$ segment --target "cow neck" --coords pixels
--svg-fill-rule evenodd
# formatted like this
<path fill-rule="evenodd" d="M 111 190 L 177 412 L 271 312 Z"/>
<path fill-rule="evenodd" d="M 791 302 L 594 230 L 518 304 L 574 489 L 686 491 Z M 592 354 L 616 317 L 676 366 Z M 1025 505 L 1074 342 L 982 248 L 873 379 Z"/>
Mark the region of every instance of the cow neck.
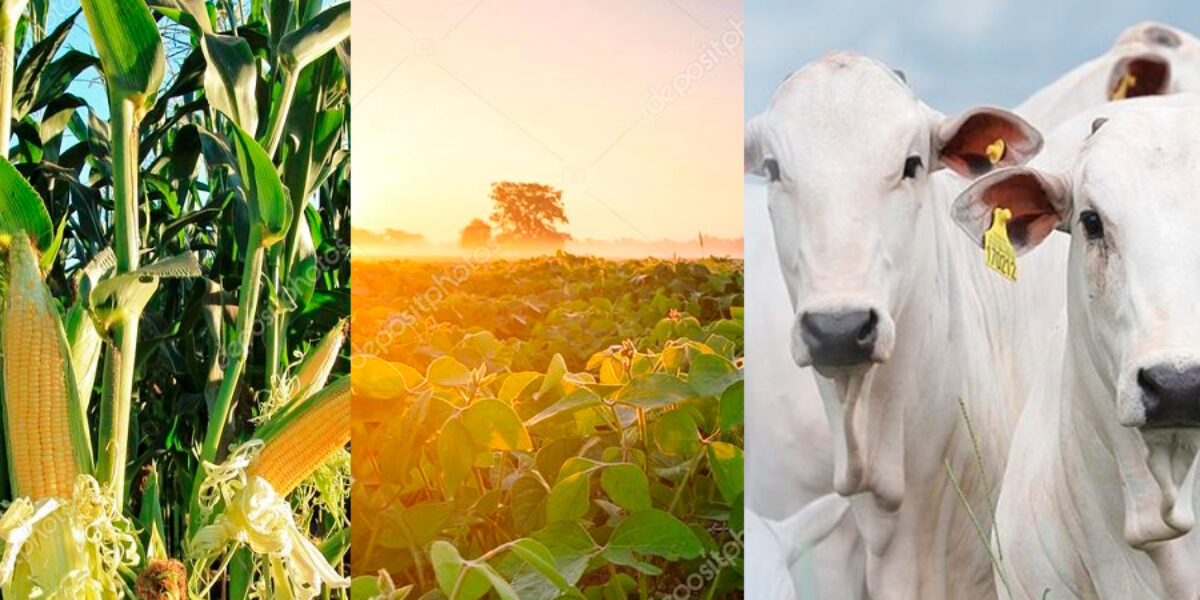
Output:
<path fill-rule="evenodd" d="M 1102 549 L 1107 548 L 1130 557 L 1129 565 L 1147 562 L 1153 567 L 1153 573 L 1115 569 L 1103 564 L 1087 565 L 1097 590 L 1129 590 L 1130 577 L 1158 579 L 1142 583 L 1145 590 L 1162 588 L 1166 598 L 1195 597 L 1200 587 L 1200 575 L 1194 573 L 1193 563 L 1200 537 L 1172 527 L 1163 516 L 1163 493 L 1146 462 L 1150 449 L 1136 430 L 1120 425 L 1115 416 L 1115 390 L 1100 376 L 1099 359 L 1086 349 L 1085 341 L 1072 334 L 1065 352 L 1061 422 L 1057 428 L 1061 460 L 1057 463 L 1063 474 L 1056 479 L 1065 483 L 1070 518 L 1063 520 L 1078 548 L 1092 549 L 1081 554 L 1085 562 L 1092 557 L 1109 557 Z M 1071 326 L 1070 331 L 1086 331 L 1081 327 Z M 1191 494 L 1179 494 L 1185 503 Z M 1189 512 L 1194 502 L 1187 502 Z"/>

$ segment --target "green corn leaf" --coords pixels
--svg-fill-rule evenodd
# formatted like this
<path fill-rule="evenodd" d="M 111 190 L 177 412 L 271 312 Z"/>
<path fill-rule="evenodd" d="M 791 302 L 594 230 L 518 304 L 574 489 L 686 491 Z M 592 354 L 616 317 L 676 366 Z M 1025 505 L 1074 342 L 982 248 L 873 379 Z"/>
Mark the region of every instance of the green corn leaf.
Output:
<path fill-rule="evenodd" d="M 152 6 L 156 11 L 199 34 L 213 33 L 212 25 L 205 0 L 148 0 L 148 4 Z"/>
<path fill-rule="evenodd" d="M 27 51 L 16 71 L 16 79 L 13 92 L 13 119 L 19 121 L 33 109 L 34 101 L 39 95 L 39 89 L 43 74 L 51 64 L 58 51 L 70 32 L 78 15 L 78 11 L 58 25 L 50 35 L 34 45 Z"/>
<path fill-rule="evenodd" d="M 153 17 L 144 0 L 82 0 L 82 4 L 99 57 L 111 96 L 133 99 L 142 110 L 149 109 L 165 74 L 165 55 L 162 40 Z"/>
<path fill-rule="evenodd" d="M 280 41 L 278 52 L 285 65 L 294 72 L 299 71 L 349 37 L 351 24 L 350 2 L 333 6 L 325 10 L 296 30 L 284 35 Z"/>
<path fill-rule="evenodd" d="M 257 73 L 254 56 L 247 41 L 239 37 L 206 33 L 202 40 L 203 51 L 208 64 L 204 76 L 204 90 L 210 106 L 224 114 L 241 128 L 248 131 L 255 131 L 258 123 L 257 103 L 255 95 Z"/>
<path fill-rule="evenodd" d="M 291 222 L 292 208 L 286 188 L 284 188 L 274 164 L 253 136 L 235 124 L 233 140 L 243 187 L 254 224 L 262 228 L 262 243 L 265 248 L 282 240 Z"/>
<path fill-rule="evenodd" d="M 39 251 L 46 252 L 53 246 L 55 237 L 55 228 L 41 198 L 9 161 L 0 159 L 0 247 L 9 244 L 19 231 L 33 240 Z"/>

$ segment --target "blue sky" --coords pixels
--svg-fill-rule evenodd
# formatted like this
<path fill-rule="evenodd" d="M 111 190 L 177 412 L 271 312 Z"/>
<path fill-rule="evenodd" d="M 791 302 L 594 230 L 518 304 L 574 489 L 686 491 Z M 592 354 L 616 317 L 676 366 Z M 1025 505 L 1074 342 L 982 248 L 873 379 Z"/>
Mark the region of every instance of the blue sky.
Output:
<path fill-rule="evenodd" d="M 1071 68 L 1107 50 L 1125 27 L 1146 19 L 1160 20 L 1194 33 L 1200 33 L 1200 6 L 1193 0 L 1049 0 L 851 0 L 844 2 L 824 2 L 776 0 L 746 0 L 746 74 L 745 111 L 747 118 L 762 111 L 778 83 L 792 71 L 831 49 L 859 50 L 906 72 L 910 84 L 922 99 L 945 113 L 980 104 L 1014 106 Z"/>

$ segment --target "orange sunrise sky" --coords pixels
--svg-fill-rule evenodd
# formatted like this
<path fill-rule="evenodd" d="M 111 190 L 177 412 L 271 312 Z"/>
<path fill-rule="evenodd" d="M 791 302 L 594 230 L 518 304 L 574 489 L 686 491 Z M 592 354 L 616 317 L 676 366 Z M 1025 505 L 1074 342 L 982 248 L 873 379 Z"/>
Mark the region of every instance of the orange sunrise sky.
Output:
<path fill-rule="evenodd" d="M 742 190 L 743 59 L 742 2 L 727 0 L 467 0 L 463 1 L 365 0 L 355 3 L 352 34 L 356 51 L 353 61 L 353 226 L 376 231 L 392 228 L 420 234 L 437 243 L 454 240 L 472 217 L 487 218 L 491 211 L 490 183 L 498 180 L 535 181 L 563 189 L 569 233 L 576 238 L 695 239 L 699 231 L 709 236 L 740 237 L 743 229 Z"/>

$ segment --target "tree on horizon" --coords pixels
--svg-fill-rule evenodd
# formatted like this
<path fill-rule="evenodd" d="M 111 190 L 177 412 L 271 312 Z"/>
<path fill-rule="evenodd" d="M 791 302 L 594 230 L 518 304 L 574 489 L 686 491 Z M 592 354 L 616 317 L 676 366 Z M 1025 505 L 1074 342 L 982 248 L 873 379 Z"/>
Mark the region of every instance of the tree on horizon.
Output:
<path fill-rule="evenodd" d="M 570 238 L 569 234 L 558 230 L 558 226 L 568 224 L 562 199 L 563 191 L 540 183 L 500 181 L 492 184 L 491 195 L 495 207 L 489 219 L 495 224 L 496 240 L 503 242 L 547 244 L 560 246 Z"/>
<path fill-rule="evenodd" d="M 473 218 L 468 225 L 461 230 L 460 239 L 460 247 L 467 249 L 471 249 L 486 246 L 491 239 L 492 227 L 479 218 Z"/>

